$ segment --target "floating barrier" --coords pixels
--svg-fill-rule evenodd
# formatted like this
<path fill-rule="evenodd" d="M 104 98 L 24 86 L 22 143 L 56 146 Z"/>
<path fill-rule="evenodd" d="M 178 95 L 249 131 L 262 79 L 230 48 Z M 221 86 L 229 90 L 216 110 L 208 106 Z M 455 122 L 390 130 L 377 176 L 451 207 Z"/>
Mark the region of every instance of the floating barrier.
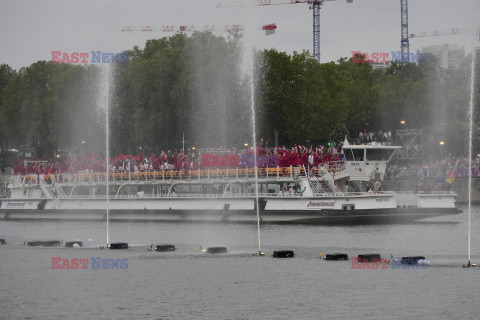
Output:
<path fill-rule="evenodd" d="M 278 251 L 274 251 L 272 257 L 277 258 L 293 258 L 294 256 L 294 251 L 290 250 L 282 250 Z"/>
<path fill-rule="evenodd" d="M 430 263 L 425 257 L 421 256 L 411 256 L 409 257 L 402 257 L 401 262 L 401 264 L 410 265 L 429 265 Z"/>
<path fill-rule="evenodd" d="M 333 254 L 327 254 L 325 258 L 325 260 L 339 261 L 348 260 L 348 256 L 347 254 L 339 253 L 335 253 Z"/>
<path fill-rule="evenodd" d="M 27 246 L 43 246 L 43 241 L 29 241 L 31 242 L 27 242 Z"/>
<path fill-rule="evenodd" d="M 379 254 L 363 254 L 359 255 L 358 256 L 358 262 L 379 262 L 381 259 L 381 255 Z"/>
<path fill-rule="evenodd" d="M 128 243 L 119 242 L 117 243 L 111 243 L 110 245 L 110 249 L 127 249 L 129 248 Z"/>
<path fill-rule="evenodd" d="M 463 268 L 465 268 L 478 267 L 478 264 L 471 264 L 470 261 L 465 265 L 463 265 Z"/>
<path fill-rule="evenodd" d="M 214 254 L 223 253 L 227 253 L 227 248 L 225 247 L 208 247 L 206 251 L 208 253 Z"/>
<path fill-rule="evenodd" d="M 44 241 L 43 244 L 44 247 L 56 247 L 61 245 L 61 241 L 56 240 L 53 240 L 49 241 Z"/>
<path fill-rule="evenodd" d="M 56 247 L 61 245 L 61 241 L 55 240 L 52 240 L 48 241 L 33 241 L 27 242 L 27 246 L 35 246 L 52 247 Z"/>
<path fill-rule="evenodd" d="M 165 244 L 161 245 L 157 245 L 154 250 L 158 252 L 162 252 L 175 251 L 175 246 L 171 244 Z"/>
<path fill-rule="evenodd" d="M 67 241 L 69 242 L 65 242 L 65 247 L 83 247 L 83 242 L 81 241 Z"/>

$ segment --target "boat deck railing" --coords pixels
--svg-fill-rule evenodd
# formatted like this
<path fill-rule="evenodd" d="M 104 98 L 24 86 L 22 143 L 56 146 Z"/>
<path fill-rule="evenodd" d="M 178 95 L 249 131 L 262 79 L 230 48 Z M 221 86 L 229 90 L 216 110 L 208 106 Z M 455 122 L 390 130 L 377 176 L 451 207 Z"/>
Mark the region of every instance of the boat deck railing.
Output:
<path fill-rule="evenodd" d="M 109 173 L 101 172 L 93 173 L 89 172 L 85 173 L 64 173 L 58 174 L 13 176 L 10 182 L 16 185 L 27 184 L 38 184 L 40 179 L 49 184 L 54 183 L 67 184 L 90 183 L 105 183 L 107 179 L 112 182 L 122 182 L 126 181 L 131 182 L 154 181 L 176 181 L 211 180 L 251 178 L 255 178 L 255 168 L 240 168 L 220 168 L 212 169 L 186 170 L 173 170 L 130 172 L 123 172 Z M 262 179 L 270 179 L 275 180 L 286 179 L 295 180 L 300 176 L 305 176 L 305 169 L 302 165 L 297 167 L 292 166 L 288 167 L 274 167 L 258 168 L 258 177 Z M 322 165 L 324 166 L 313 167 L 312 171 L 315 176 L 320 178 L 327 172 L 334 174 L 346 171 L 346 167 L 344 161 L 337 161 Z"/>
<path fill-rule="evenodd" d="M 253 199 L 256 197 L 256 193 L 226 193 L 224 194 L 147 194 L 140 196 L 132 194 L 124 195 L 109 195 L 109 199 L 132 199 L 142 200 L 166 198 L 183 199 L 194 199 L 225 198 L 238 198 Z M 393 196 L 394 192 L 378 192 L 373 194 L 358 192 L 343 192 L 339 193 L 321 193 L 313 194 L 313 197 L 318 198 L 339 197 L 369 196 Z M 269 198 L 273 197 L 278 198 L 313 198 L 310 196 L 305 196 L 301 194 L 289 194 L 267 193 L 258 193 L 259 198 Z M 107 199 L 107 195 L 79 195 L 75 194 L 73 195 L 58 195 L 57 199 L 72 199 L 76 200 L 89 199 Z"/>
<path fill-rule="evenodd" d="M 446 191 L 439 190 L 435 190 L 437 191 L 420 191 L 416 192 L 412 191 L 395 191 L 395 194 L 399 196 L 404 195 L 418 194 L 421 195 L 447 195 L 451 194 L 452 195 L 456 195 L 455 191 L 451 191 L 445 190 Z"/>

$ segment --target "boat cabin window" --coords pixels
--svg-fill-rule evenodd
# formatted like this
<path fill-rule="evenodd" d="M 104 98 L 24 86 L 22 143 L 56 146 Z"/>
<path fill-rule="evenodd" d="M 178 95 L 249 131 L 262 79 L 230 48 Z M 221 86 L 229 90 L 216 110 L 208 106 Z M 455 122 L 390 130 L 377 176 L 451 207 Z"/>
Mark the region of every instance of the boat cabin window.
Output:
<path fill-rule="evenodd" d="M 240 194 L 241 192 L 241 185 L 237 184 L 231 184 L 227 190 L 228 191 L 230 191 L 230 193 L 235 194 Z"/>
<path fill-rule="evenodd" d="M 221 184 L 207 184 L 206 187 L 206 193 L 209 194 L 222 194 L 224 193 L 224 189 L 225 185 Z"/>
<path fill-rule="evenodd" d="M 267 185 L 268 193 L 274 193 L 276 194 L 280 192 L 280 188 L 281 188 L 279 184 L 269 184 Z"/>
<path fill-rule="evenodd" d="M 177 184 L 179 185 L 175 185 L 172 189 L 172 192 L 175 192 L 177 194 L 186 194 L 190 193 L 189 186 L 190 185 L 185 185 Z"/>
<path fill-rule="evenodd" d="M 392 155 L 395 150 L 389 149 L 368 149 L 367 152 L 367 160 L 372 161 L 388 161 Z"/>
<path fill-rule="evenodd" d="M 364 161 L 364 149 L 352 149 L 354 159 L 352 160 L 355 161 Z"/>
<path fill-rule="evenodd" d="M 204 193 L 204 192 L 203 188 L 204 189 L 202 185 L 190 185 L 190 190 L 189 192 L 193 194 L 200 194 Z"/>
<path fill-rule="evenodd" d="M 161 194 L 168 194 L 169 188 L 169 186 L 167 185 L 162 185 L 161 188 Z"/>
<path fill-rule="evenodd" d="M 258 188 L 258 192 L 261 193 L 267 193 L 276 194 L 280 191 L 281 187 L 280 183 L 270 184 L 259 183 Z M 254 194 L 255 194 L 255 184 L 248 184 L 247 187 L 247 193 Z"/>
<path fill-rule="evenodd" d="M 353 149 L 343 149 L 345 159 L 347 160 L 345 161 L 354 161 L 352 150 Z"/>

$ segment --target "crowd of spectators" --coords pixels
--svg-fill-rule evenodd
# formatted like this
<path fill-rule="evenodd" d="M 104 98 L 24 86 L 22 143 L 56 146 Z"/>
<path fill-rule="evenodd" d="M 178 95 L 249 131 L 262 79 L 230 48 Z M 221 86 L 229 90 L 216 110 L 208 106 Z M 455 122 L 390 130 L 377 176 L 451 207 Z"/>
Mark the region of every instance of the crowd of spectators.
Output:
<path fill-rule="evenodd" d="M 148 155 L 140 148 L 137 154 L 118 154 L 109 159 L 109 171 L 113 173 L 120 172 L 137 172 L 171 170 L 183 171 L 220 167 L 253 167 L 255 158 L 253 148 L 247 148 L 240 150 L 233 149 L 201 150 L 170 150 Z M 336 144 L 338 149 L 333 146 L 312 146 L 296 145 L 290 148 L 282 147 L 269 148 L 262 138 L 257 148 L 257 166 L 261 168 L 268 167 L 274 167 L 305 166 L 316 167 L 322 164 L 339 160 L 339 153 L 342 143 Z M 19 175 L 34 174 L 51 174 L 74 173 L 105 172 L 107 168 L 105 157 L 93 152 L 89 152 L 81 157 L 67 156 L 58 158 L 17 160 L 16 164 L 13 168 L 13 174 Z M 458 159 L 450 157 L 446 159 L 429 161 L 423 164 L 406 164 L 394 163 L 387 165 L 386 177 L 405 178 L 414 177 L 418 178 L 451 177 L 453 172 L 455 177 L 468 177 L 468 158 Z M 391 143 L 391 131 L 381 131 L 375 132 L 362 130 L 356 138 L 351 139 L 350 144 L 368 144 L 374 142 Z M 480 154 L 474 158 L 472 165 L 472 176 L 480 178 Z"/>
<path fill-rule="evenodd" d="M 433 160 L 423 164 L 403 164 L 395 163 L 387 165 L 386 177 L 407 178 L 434 178 L 441 177 L 445 178 L 458 177 L 468 177 L 468 166 L 469 168 L 468 158 L 461 158 L 457 159 L 451 157 L 443 160 Z M 480 177 L 480 153 L 472 161 L 472 177 Z"/>
<path fill-rule="evenodd" d="M 137 155 L 121 153 L 109 159 L 109 171 L 113 173 L 120 172 L 137 172 L 171 170 L 196 170 L 200 168 L 217 167 L 254 167 L 254 151 L 248 147 L 242 150 L 231 149 L 209 150 L 173 150 L 163 151 L 159 154 L 145 154 L 141 148 Z M 282 147 L 268 148 L 262 140 L 257 148 L 257 167 L 269 167 L 278 166 L 282 167 L 295 166 L 317 166 L 323 163 L 334 161 L 338 161 L 339 154 L 337 148 L 324 146 L 309 146 L 297 145 L 291 148 Z M 34 160 L 34 159 L 23 160 L 18 159 L 16 164 L 13 168 L 13 175 L 42 174 L 82 173 L 95 172 L 105 172 L 107 168 L 105 158 L 94 152 L 90 152 L 82 157 L 64 157 Z"/>
<path fill-rule="evenodd" d="M 390 130 L 380 130 L 377 132 L 364 129 L 358 133 L 358 137 L 354 138 L 352 142 L 358 145 L 361 144 L 367 144 L 372 142 L 376 142 L 387 143 L 387 144 L 392 143 L 392 131 Z"/>

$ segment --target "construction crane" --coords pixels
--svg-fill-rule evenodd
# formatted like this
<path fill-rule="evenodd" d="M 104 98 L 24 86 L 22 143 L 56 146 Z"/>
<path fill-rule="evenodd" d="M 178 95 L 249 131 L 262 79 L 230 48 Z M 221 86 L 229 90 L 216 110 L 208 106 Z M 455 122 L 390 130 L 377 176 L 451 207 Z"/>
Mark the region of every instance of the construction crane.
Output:
<path fill-rule="evenodd" d="M 401 58 L 402 62 L 407 63 L 409 62 L 409 46 L 408 23 L 408 0 L 400 0 L 401 12 Z"/>
<path fill-rule="evenodd" d="M 305 3 L 309 4 L 313 12 L 313 55 L 316 61 L 320 62 L 320 55 L 321 57 L 320 48 L 320 13 L 321 7 L 325 1 L 338 1 L 336 0 L 291 0 L 287 1 L 283 0 L 257 0 L 257 6 L 277 5 L 281 5 L 296 4 Z M 238 6 L 242 5 L 237 2 L 236 4 L 225 4 L 219 3 L 216 7 L 233 6 Z M 346 0 L 347 3 L 353 3 L 353 0 Z M 401 1 L 407 1 L 403 0 Z"/>
<path fill-rule="evenodd" d="M 413 33 L 408 36 L 409 39 L 416 38 L 425 37 L 444 36 L 448 35 L 471 34 L 476 33 L 476 37 L 480 39 L 480 27 L 458 27 L 456 28 L 447 29 L 428 31 L 430 32 L 421 32 L 414 34 Z"/>
<path fill-rule="evenodd" d="M 412 33 L 408 37 L 411 39 L 430 37 L 445 36 L 457 35 L 468 34 L 474 35 L 476 41 L 480 41 L 480 27 L 455 27 L 457 28 L 443 29 L 435 30 L 427 32 Z M 450 53 L 450 49 L 449 45 L 443 45 L 441 51 L 442 53 L 436 58 L 440 59 L 440 63 L 441 67 L 445 68 L 449 68 L 451 62 L 449 57 Z M 478 50 L 477 44 L 475 44 L 475 50 Z M 452 51 L 457 51 L 453 46 Z M 452 63 L 455 64 L 455 62 Z"/>
<path fill-rule="evenodd" d="M 227 32 L 228 34 L 234 38 L 238 38 L 242 37 L 245 29 L 243 25 L 226 25 L 222 27 L 211 25 L 200 26 L 188 25 L 178 26 L 170 25 L 156 26 L 149 25 L 145 26 L 122 26 L 121 31 L 124 32 L 138 31 L 143 32 L 185 32 L 204 31 L 208 31 L 212 32 L 221 31 Z M 261 29 L 265 31 L 266 35 L 274 34 L 277 28 L 276 24 L 269 24 L 267 25 L 263 25 Z"/>

